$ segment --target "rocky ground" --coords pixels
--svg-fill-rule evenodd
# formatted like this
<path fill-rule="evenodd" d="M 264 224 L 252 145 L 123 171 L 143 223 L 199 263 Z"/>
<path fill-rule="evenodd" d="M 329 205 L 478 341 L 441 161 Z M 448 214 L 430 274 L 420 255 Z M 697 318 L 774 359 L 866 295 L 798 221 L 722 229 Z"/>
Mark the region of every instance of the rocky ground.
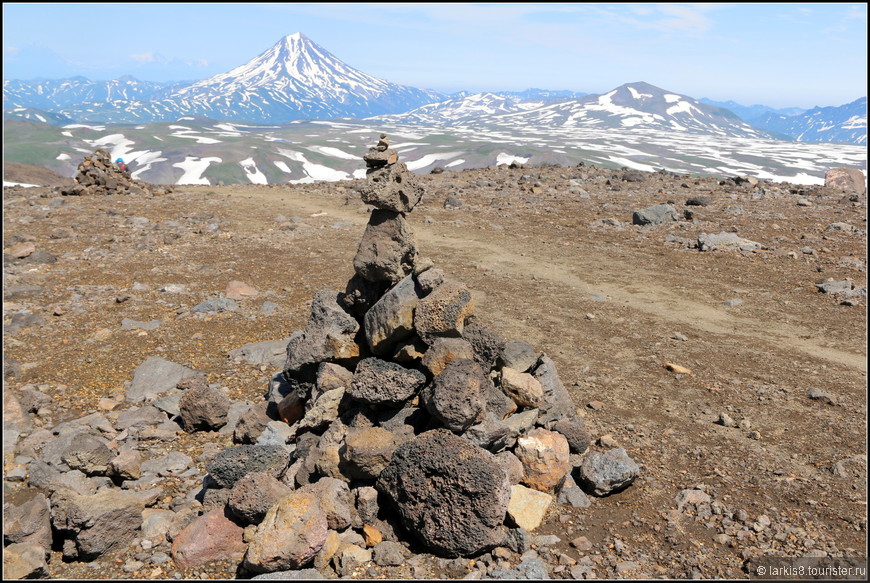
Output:
<path fill-rule="evenodd" d="M 748 578 L 752 561 L 764 557 L 861 557 L 866 561 L 866 233 L 867 198 L 841 189 L 581 167 L 495 168 L 419 176 L 425 195 L 409 218 L 420 248 L 448 278 L 465 283 L 473 292 L 476 316 L 506 338 L 523 339 L 552 358 L 593 439 L 590 452 L 623 448 L 640 467 L 639 477 L 622 493 L 590 498 L 591 505 L 554 504 L 522 548 L 503 548 L 456 560 L 436 557 L 413 543 L 387 549 L 353 526 L 342 531 L 342 547 L 331 560 L 317 559 L 304 576 L 363 578 L 543 578 Z M 312 299 L 320 289 L 344 290 L 371 209 L 358 196 L 365 181 L 288 186 L 175 187 L 170 194 L 60 196 L 60 188 L 4 188 L 4 575 L 27 565 L 51 578 L 232 578 L 239 574 L 239 549 L 193 567 L 174 559 L 183 530 L 215 501 L 197 499 L 215 456 L 233 443 L 234 423 L 248 406 L 260 406 L 283 362 L 273 354 L 236 351 L 252 343 L 284 340 L 307 323 Z M 43 496 L 53 499 L 55 528 L 64 517 L 69 532 L 83 527 L 56 510 L 71 507 L 51 494 L 64 487 L 89 497 L 99 490 L 129 493 L 143 518 L 127 541 L 91 541 L 96 550 L 73 561 L 57 533 L 44 566 L 25 541 L 47 541 Z M 170 416 L 156 384 L 165 381 L 168 369 L 146 370 L 156 357 L 202 375 L 232 401 L 231 423 L 216 431 L 185 432 Z M 116 451 L 136 451 L 140 475 L 126 475 L 125 460 L 114 460 L 114 484 L 105 476 L 63 471 L 64 437 L 85 429 Z M 128 399 L 138 389 L 150 405 Z"/>

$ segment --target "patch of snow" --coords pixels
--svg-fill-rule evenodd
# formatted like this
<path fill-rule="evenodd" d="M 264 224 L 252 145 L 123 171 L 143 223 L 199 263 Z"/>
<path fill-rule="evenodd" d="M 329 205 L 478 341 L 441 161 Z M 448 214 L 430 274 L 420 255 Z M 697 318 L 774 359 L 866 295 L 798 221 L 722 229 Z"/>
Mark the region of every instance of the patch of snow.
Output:
<path fill-rule="evenodd" d="M 516 162 L 520 164 L 524 164 L 528 162 L 530 158 L 524 158 L 519 156 L 511 155 L 504 153 L 499 153 L 496 158 L 496 165 L 509 164 Z"/>
<path fill-rule="evenodd" d="M 293 174 L 291 170 L 284 161 L 274 161 L 275 166 L 277 167 L 284 172 L 289 174 Z"/>
<path fill-rule="evenodd" d="M 652 166 L 646 164 L 638 163 L 628 159 L 619 157 L 611 156 L 606 157 L 611 161 L 627 167 L 639 170 L 652 172 L 656 170 L 656 168 Z"/>
<path fill-rule="evenodd" d="M 681 100 L 681 96 L 673 94 L 666 94 L 665 93 L 664 98 L 668 103 L 675 103 L 680 101 Z"/>
<path fill-rule="evenodd" d="M 361 156 L 357 156 L 343 151 L 335 147 L 323 146 L 309 146 L 308 149 L 321 154 L 332 157 L 347 160 L 362 160 Z"/>
<path fill-rule="evenodd" d="M 88 129 L 96 131 L 102 131 L 107 128 L 104 126 L 95 126 L 83 124 L 70 124 L 62 127 L 65 129 L 74 129 L 81 128 Z"/>
<path fill-rule="evenodd" d="M 216 157 L 196 158 L 198 157 L 187 156 L 183 162 L 172 164 L 173 167 L 181 168 L 184 173 L 176 183 L 177 185 L 196 184 L 209 185 L 210 183 L 207 178 L 202 178 L 202 174 L 212 162 L 220 163 L 223 159 Z"/>
<path fill-rule="evenodd" d="M 62 153 L 55 158 L 58 160 L 70 160 L 71 158 L 70 154 Z"/>
<path fill-rule="evenodd" d="M 694 108 L 691 104 L 685 101 L 680 101 L 675 105 L 669 108 L 665 111 L 669 115 L 673 115 L 677 113 L 691 113 Z"/>
<path fill-rule="evenodd" d="M 463 159 L 459 159 L 445 165 L 446 168 L 456 166 L 461 164 L 465 162 L 465 160 Z"/>
<path fill-rule="evenodd" d="M 652 94 L 648 94 L 640 93 L 634 88 L 630 86 L 627 88 L 635 99 L 639 99 L 649 97 L 653 97 L 653 95 Z"/>
<path fill-rule="evenodd" d="M 410 161 L 406 163 L 408 170 L 413 171 L 426 167 L 439 160 L 448 160 L 462 154 L 462 152 L 445 152 L 443 153 L 429 154 L 425 155 L 418 160 Z"/>
<path fill-rule="evenodd" d="M 262 172 L 258 170 L 253 158 L 248 158 L 246 159 L 239 162 L 252 184 L 268 184 L 266 177 Z"/>
<path fill-rule="evenodd" d="M 185 133 L 178 132 L 171 134 L 173 137 L 190 138 L 195 140 L 199 144 L 216 144 L 221 143 L 221 140 L 206 137 L 197 135 L 188 135 Z"/>
<path fill-rule="evenodd" d="M 37 187 L 41 185 L 30 184 L 26 183 L 8 182 L 4 180 L 3 183 L 3 187 L 9 187 L 18 186 L 27 188 L 32 187 Z"/>

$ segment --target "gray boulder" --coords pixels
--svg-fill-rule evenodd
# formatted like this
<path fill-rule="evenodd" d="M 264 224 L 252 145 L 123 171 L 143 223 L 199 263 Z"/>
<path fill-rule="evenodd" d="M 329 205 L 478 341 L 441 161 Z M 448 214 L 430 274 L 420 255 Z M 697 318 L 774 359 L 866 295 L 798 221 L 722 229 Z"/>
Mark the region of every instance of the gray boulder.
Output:
<path fill-rule="evenodd" d="M 734 249 L 744 251 L 751 251 L 756 249 L 763 248 L 761 244 L 738 236 L 734 233 L 726 232 L 721 232 L 717 234 L 711 234 L 703 233 L 698 236 L 696 246 L 701 251 L 711 251 L 717 249 Z"/>
<path fill-rule="evenodd" d="M 180 416 L 185 430 L 190 433 L 199 430 L 214 430 L 218 429 L 227 423 L 227 417 L 232 401 L 223 391 L 218 388 L 208 386 L 203 380 L 199 385 L 186 389 L 179 401 Z"/>
<path fill-rule="evenodd" d="M 67 489 L 62 489 L 55 492 L 51 497 L 52 524 L 62 537 L 74 541 L 73 545 L 64 545 L 64 555 L 69 558 L 88 561 L 96 558 L 108 551 L 132 540 L 142 523 L 142 512 L 146 505 L 153 503 L 161 493 L 159 489 L 134 492 L 126 490 L 107 489 L 90 496 L 83 496 Z"/>
<path fill-rule="evenodd" d="M 42 493 L 37 493 L 30 499 L 20 504 L 15 505 L 8 502 L 3 505 L 3 529 L 4 545 L 29 542 L 37 544 L 46 549 L 51 549 L 52 539 L 50 509 L 49 502 Z"/>
<path fill-rule="evenodd" d="M 623 448 L 615 448 L 604 452 L 595 451 L 588 454 L 579 468 L 578 477 L 578 483 L 586 491 L 596 496 L 606 496 L 624 490 L 639 476 L 640 469 L 636 462 L 630 458 Z"/>
<path fill-rule="evenodd" d="M 328 290 L 321 290 L 314 295 L 309 318 L 304 331 L 298 331 L 292 334 L 286 348 L 287 356 L 284 368 L 285 377 L 291 377 L 307 365 L 312 365 L 326 361 L 333 361 L 353 358 L 359 356 L 359 347 L 354 340 L 359 328 L 359 322 L 338 303 L 340 293 Z"/>
<path fill-rule="evenodd" d="M 538 359 L 539 354 L 531 344 L 521 340 L 510 340 L 505 343 L 498 356 L 498 364 L 503 367 L 508 367 L 521 372 L 525 372 L 535 365 Z"/>
<path fill-rule="evenodd" d="M 679 220 L 679 216 L 675 208 L 669 204 L 659 204 L 643 209 L 634 212 L 632 218 L 632 224 L 639 225 L 655 225 Z"/>
<path fill-rule="evenodd" d="M 413 276 L 408 275 L 384 294 L 365 314 L 364 323 L 365 334 L 368 345 L 374 354 L 379 355 L 390 354 L 397 343 L 411 336 L 414 332 L 414 311 L 420 298 L 425 295 Z"/>
<path fill-rule="evenodd" d="M 544 392 L 543 403 L 539 410 L 539 417 L 538 422 L 542 424 L 568 416 L 574 416 L 576 412 L 576 407 L 570 395 L 559 377 L 555 363 L 546 354 L 542 354 L 533 372 L 533 376 L 541 383 Z"/>
<path fill-rule="evenodd" d="M 265 341 L 246 344 L 229 352 L 228 357 L 238 363 L 246 363 L 255 366 L 267 365 L 275 367 L 280 367 L 286 357 L 286 349 L 289 342 L 289 338 L 279 340 Z"/>
<path fill-rule="evenodd" d="M 375 282 L 382 281 L 397 283 L 412 272 L 417 253 L 416 237 L 403 215 L 392 211 L 381 209 L 373 211 L 353 261 L 355 272 L 364 279 Z"/>
<path fill-rule="evenodd" d="M 89 475 L 106 475 L 109 464 L 117 454 L 105 445 L 105 440 L 86 433 L 76 433 L 61 457 L 63 462 L 72 469 L 79 470 Z"/>
<path fill-rule="evenodd" d="M 146 396 L 150 394 L 158 395 L 175 387 L 182 378 L 196 375 L 196 372 L 178 364 L 169 361 L 159 356 L 151 356 L 136 369 L 130 386 L 126 394 L 126 401 L 139 402 L 146 400 Z"/>

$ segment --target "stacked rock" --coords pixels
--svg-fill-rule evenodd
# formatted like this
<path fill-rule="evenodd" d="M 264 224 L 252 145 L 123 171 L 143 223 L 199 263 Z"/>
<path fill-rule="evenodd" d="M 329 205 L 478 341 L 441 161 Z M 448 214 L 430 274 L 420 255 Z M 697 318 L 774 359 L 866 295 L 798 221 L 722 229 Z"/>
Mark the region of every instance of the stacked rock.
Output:
<path fill-rule="evenodd" d="M 61 194 L 67 196 L 125 194 L 153 194 L 151 185 L 138 181 L 133 180 L 129 172 L 120 170 L 112 161 L 108 151 L 104 149 L 97 149 L 93 154 L 85 157 L 78 167 L 74 179 L 76 184 L 68 188 L 61 190 Z M 163 191 L 169 190 L 162 187 Z"/>
<path fill-rule="evenodd" d="M 621 449 L 584 457 L 591 439 L 551 359 L 522 340 L 507 340 L 475 317 L 472 292 L 418 256 L 415 236 L 406 218 L 424 193 L 383 134 L 380 141 L 364 158 L 368 168 L 362 199 L 375 207 L 353 262 L 355 273 L 344 292 L 323 290 L 315 294 L 306 328 L 291 335 L 281 383 L 275 383 L 269 398 L 277 415 L 291 427 L 279 441 L 293 451 L 290 459 L 267 471 L 294 492 L 273 498 L 257 517 L 243 565 L 253 573 L 327 565 L 351 528 L 367 541 L 350 555 L 364 557 L 366 544 L 414 538 L 432 552 L 445 557 L 471 556 L 501 545 L 522 553 L 528 548 L 529 536 L 554 501 L 584 507 L 590 502 L 573 477 L 590 493 L 600 497 L 627 487 L 638 474 L 638 467 Z M 248 471 L 265 471 L 251 461 L 275 456 L 242 449 L 275 447 L 264 445 L 239 445 L 220 453 L 207 469 L 219 477 L 229 468 L 237 479 Z M 231 491 L 228 506 L 234 511 Z"/>

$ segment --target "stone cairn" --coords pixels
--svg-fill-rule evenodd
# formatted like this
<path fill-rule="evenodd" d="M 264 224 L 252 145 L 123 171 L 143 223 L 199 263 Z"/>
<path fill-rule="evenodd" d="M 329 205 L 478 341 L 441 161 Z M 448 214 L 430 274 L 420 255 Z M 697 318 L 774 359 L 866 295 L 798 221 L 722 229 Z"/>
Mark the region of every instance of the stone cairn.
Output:
<path fill-rule="evenodd" d="M 159 187 L 133 179 L 129 172 L 122 172 L 112 160 L 108 151 L 101 148 L 85 158 L 78 166 L 74 186 L 61 190 L 61 194 L 65 196 L 126 194 L 157 194 L 169 192 L 168 187 Z"/>
<path fill-rule="evenodd" d="M 374 207 L 353 262 L 355 273 L 344 292 L 325 290 L 315 293 L 306 327 L 290 336 L 284 368 L 267 396 L 273 412 L 290 427 L 275 445 L 234 445 L 219 454 L 206 466 L 215 485 L 230 490 L 227 504 L 232 513 L 255 526 L 241 564 L 248 573 L 266 573 L 354 560 L 363 563 L 386 544 L 406 543 L 447 558 L 477 555 L 500 545 L 524 553 L 551 503 L 589 506 L 588 493 L 602 497 L 628 487 L 640 470 L 622 449 L 587 453 L 590 437 L 551 359 L 522 340 L 506 340 L 473 316 L 474 300 L 466 285 L 449 279 L 428 260 L 419 256 L 415 236 L 406 218 L 423 196 L 423 190 L 384 136 L 365 156 L 367 183 L 361 190 L 362 200 Z M 239 492 L 259 488 L 254 511 Z M 244 418 L 234 434 L 245 442 Z"/>

